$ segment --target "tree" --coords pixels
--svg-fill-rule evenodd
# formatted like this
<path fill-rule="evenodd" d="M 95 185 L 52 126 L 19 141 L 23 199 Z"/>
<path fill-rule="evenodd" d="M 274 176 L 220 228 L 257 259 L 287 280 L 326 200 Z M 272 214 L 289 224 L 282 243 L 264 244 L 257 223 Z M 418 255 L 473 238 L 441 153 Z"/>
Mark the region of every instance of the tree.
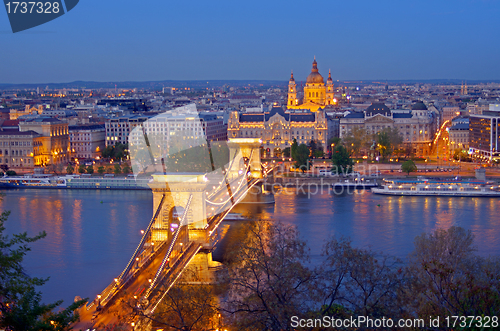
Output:
<path fill-rule="evenodd" d="M 378 149 L 383 160 L 385 160 L 389 154 L 390 155 L 392 153 L 393 147 L 391 143 L 389 135 L 387 132 L 382 131 L 378 133 L 377 134 L 377 141 Z"/>
<path fill-rule="evenodd" d="M 115 164 L 114 169 L 114 174 L 121 174 L 122 172 L 121 168 L 119 164 Z"/>
<path fill-rule="evenodd" d="M 27 233 L 13 235 L 12 239 L 3 234 L 9 212 L 3 212 L 0 217 L 0 328 L 7 330 L 67 330 L 70 324 L 78 320 L 78 314 L 74 311 L 84 304 L 86 300 L 77 301 L 65 309 L 57 313 L 52 311 L 61 305 L 62 300 L 51 304 L 41 304 L 41 293 L 36 291 L 36 287 L 44 284 L 48 279 L 30 277 L 25 271 L 22 264 L 25 255 L 30 249 L 29 244 L 45 237 L 47 233 L 43 232 L 34 237 L 28 237 Z"/>
<path fill-rule="evenodd" d="M 91 165 L 90 164 L 87 168 L 87 173 L 91 175 L 94 173 L 94 167 Z"/>
<path fill-rule="evenodd" d="M 339 174 L 347 174 L 351 172 L 354 164 L 353 160 L 351 159 L 347 150 L 342 144 L 338 144 L 340 145 L 335 146 L 332 152 L 332 161 L 333 167 L 332 172 Z"/>
<path fill-rule="evenodd" d="M 125 174 L 129 174 L 131 171 L 130 167 L 126 164 L 125 164 L 122 170 L 123 173 Z"/>
<path fill-rule="evenodd" d="M 350 239 L 342 238 L 338 241 L 334 236 L 324 245 L 324 253 L 325 259 L 320 269 L 321 283 L 318 287 L 319 297 L 323 303 L 320 313 L 322 316 L 329 315 L 333 310 L 342 315 L 348 312 L 352 315 L 375 316 L 373 317 L 386 316 L 395 317 L 398 313 L 401 304 L 397 296 L 403 284 L 403 274 L 401 268 L 401 261 L 366 249 L 352 248 Z"/>
<path fill-rule="evenodd" d="M 78 171 L 81 175 L 82 174 L 86 172 L 86 170 L 85 165 L 81 164 L 80 166 L 79 164 Z"/>
<path fill-rule="evenodd" d="M 233 248 L 227 257 L 228 263 L 227 278 L 223 281 L 228 287 L 227 301 L 221 306 L 232 315 L 233 329 L 268 330 L 291 330 L 290 320 L 292 316 L 303 315 L 310 311 L 312 303 L 311 296 L 314 278 L 312 272 L 304 265 L 310 260 L 306 243 L 299 239 L 296 229 L 285 224 L 260 221 L 248 224 L 241 229 L 241 236 L 234 244 Z"/>
<path fill-rule="evenodd" d="M 121 161 L 121 160 L 126 158 L 129 154 L 128 148 L 128 144 L 124 144 L 118 143 L 114 146 L 109 146 L 105 147 L 101 153 L 102 157 L 105 158 L 111 158 L 116 161 Z"/>
<path fill-rule="evenodd" d="M 291 156 L 294 161 L 297 159 L 296 153 L 297 153 L 298 144 L 296 140 L 297 139 L 293 139 L 293 141 L 291 147 Z"/>
<path fill-rule="evenodd" d="M 290 147 L 286 147 L 283 151 L 283 156 L 289 158 L 291 155 L 291 149 Z"/>
<path fill-rule="evenodd" d="M 124 159 L 125 159 L 128 154 L 128 144 L 125 144 L 117 143 L 114 149 L 114 156 L 113 154 L 114 159 L 120 161 Z"/>
<path fill-rule="evenodd" d="M 317 144 L 315 140 L 313 139 L 311 139 L 307 145 L 308 149 L 309 147 L 310 152 L 310 156 L 314 155 L 314 153 L 317 149 Z"/>
<path fill-rule="evenodd" d="M 461 149 L 455 149 L 453 157 L 455 160 L 460 161 L 470 162 L 471 160 L 470 155 L 465 151 Z"/>
<path fill-rule="evenodd" d="M 405 300 L 417 316 L 444 316 L 457 315 L 461 316 L 482 315 L 492 316 L 500 314 L 500 261 L 498 257 L 485 259 L 475 255 L 474 237 L 471 231 L 458 227 L 452 226 L 448 230 L 438 229 L 433 233 L 420 235 L 415 238 L 415 250 L 409 255 L 408 266 L 409 281 Z"/>
<path fill-rule="evenodd" d="M 358 155 L 362 148 L 367 148 L 370 141 L 368 133 L 364 127 L 354 127 L 346 136 L 343 140 L 344 145 L 348 150 L 350 155 Z"/>
<path fill-rule="evenodd" d="M 331 152 L 333 148 L 334 147 L 339 144 L 341 143 L 341 138 L 337 137 L 333 137 L 328 140 L 327 145 L 328 151 Z"/>
<path fill-rule="evenodd" d="M 413 160 L 408 160 L 404 162 L 403 162 L 401 166 L 402 171 L 407 173 L 409 176 L 410 172 L 414 172 L 417 171 L 417 167 L 414 162 Z"/>
<path fill-rule="evenodd" d="M 310 150 L 310 155 L 316 157 L 322 157 L 324 153 L 323 152 L 323 147 L 320 141 L 317 141 L 313 139 L 309 142 L 308 147 Z"/>
<path fill-rule="evenodd" d="M 379 151 L 381 155 L 384 160 L 391 155 L 394 149 L 397 149 L 403 140 L 401 136 L 396 128 L 387 127 L 377 133 L 376 138 L 377 143 Z"/>
<path fill-rule="evenodd" d="M 105 172 L 105 168 L 103 166 L 99 166 L 97 170 L 97 172 L 101 175 Z"/>
<path fill-rule="evenodd" d="M 67 174 L 73 174 L 75 169 L 74 168 L 73 166 L 69 165 L 66 167 L 66 170 Z"/>
<path fill-rule="evenodd" d="M 6 175 L 9 176 L 16 176 L 17 174 L 16 172 L 12 170 L 8 170 L 7 172 L 6 170 Z"/>
<path fill-rule="evenodd" d="M 297 149 L 295 153 L 295 167 L 302 170 L 304 173 L 304 171 L 309 169 L 309 157 L 310 151 L 308 147 L 304 144 L 300 144 L 297 148 Z"/>
<path fill-rule="evenodd" d="M 103 158 L 112 158 L 114 154 L 114 146 L 108 145 L 110 146 L 106 146 L 102 151 L 101 154 Z"/>

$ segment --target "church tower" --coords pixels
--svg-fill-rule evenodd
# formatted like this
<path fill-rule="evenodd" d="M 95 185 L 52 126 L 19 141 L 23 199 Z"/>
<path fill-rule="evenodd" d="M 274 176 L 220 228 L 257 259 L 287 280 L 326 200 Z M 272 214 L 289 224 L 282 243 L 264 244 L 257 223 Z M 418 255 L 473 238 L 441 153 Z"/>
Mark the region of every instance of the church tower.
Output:
<path fill-rule="evenodd" d="M 332 105 L 335 103 L 334 94 L 334 86 L 330 71 L 326 86 L 324 80 L 318 69 L 316 58 L 314 56 L 311 72 L 306 79 L 306 83 L 303 89 L 303 97 L 300 103 L 297 97 L 297 85 L 292 74 L 288 86 L 288 92 L 287 109 L 306 109 L 316 113 L 319 109 L 328 105 Z"/>
<path fill-rule="evenodd" d="M 325 98 L 326 88 L 324 83 L 324 79 L 318 71 L 316 59 L 314 57 L 313 66 L 311 72 L 308 76 L 306 80 L 306 85 L 304 88 L 304 104 L 309 103 L 320 105 L 325 105 Z"/>
<path fill-rule="evenodd" d="M 297 89 L 295 81 L 293 75 L 293 71 L 292 71 L 288 86 L 288 100 L 287 104 L 288 106 L 292 106 L 297 105 L 298 102 L 297 97 Z"/>
<path fill-rule="evenodd" d="M 331 77 L 331 70 L 329 70 L 329 75 L 327 80 L 326 89 L 326 105 L 333 105 L 334 103 L 334 86 L 333 81 Z"/>

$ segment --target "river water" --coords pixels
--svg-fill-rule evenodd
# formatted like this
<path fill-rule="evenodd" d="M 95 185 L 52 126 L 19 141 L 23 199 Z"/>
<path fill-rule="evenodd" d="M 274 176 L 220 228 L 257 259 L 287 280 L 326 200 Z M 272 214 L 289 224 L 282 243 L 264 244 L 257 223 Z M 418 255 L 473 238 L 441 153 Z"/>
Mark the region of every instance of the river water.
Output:
<path fill-rule="evenodd" d="M 145 229 L 152 215 L 152 194 L 148 191 L 116 191 L 25 189 L 2 190 L 5 195 L 0 203 L 0 210 L 10 210 L 11 214 L 6 224 L 6 234 L 12 234 L 27 231 L 31 236 L 45 229 L 47 237 L 33 244 L 32 249 L 25 258 L 25 265 L 30 276 L 50 277 L 48 283 L 42 287 L 44 301 L 49 303 L 63 298 L 67 307 L 76 295 L 83 297 L 94 297 L 112 281 L 123 270 L 141 238 L 140 230 Z M 260 206 L 252 205 L 238 206 L 235 211 L 254 217 L 277 220 L 296 225 L 302 238 L 308 242 L 313 260 L 319 258 L 324 241 L 333 235 L 350 237 L 355 247 L 369 247 L 404 259 L 413 248 L 413 238 L 421 233 L 457 225 L 471 230 L 475 236 L 479 254 L 485 256 L 500 253 L 500 217 L 499 213 L 500 199 L 496 198 L 424 197 L 398 197 L 374 195 L 367 191 L 356 191 L 352 194 L 335 195 L 328 192 L 298 192 L 289 189 L 276 196 L 276 204 Z"/>

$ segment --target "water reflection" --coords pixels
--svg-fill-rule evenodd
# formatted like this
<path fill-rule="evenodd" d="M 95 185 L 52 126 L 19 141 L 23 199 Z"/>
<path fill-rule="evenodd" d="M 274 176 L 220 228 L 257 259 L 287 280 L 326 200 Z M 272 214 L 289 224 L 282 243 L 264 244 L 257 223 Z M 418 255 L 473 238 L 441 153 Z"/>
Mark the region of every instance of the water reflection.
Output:
<path fill-rule="evenodd" d="M 152 194 L 147 191 L 111 191 L 71 190 L 6 190 L 4 198 L 0 203 L 0 210 L 11 210 L 11 214 L 6 224 L 6 234 L 12 234 L 27 231 L 31 237 L 45 230 L 47 237 L 33 244 L 32 251 L 28 253 L 25 259 L 27 270 L 30 275 L 41 277 L 50 277 L 50 281 L 42 287 L 45 302 L 52 302 L 63 298 L 68 305 L 77 294 L 83 297 L 96 295 L 115 277 L 121 272 L 135 249 L 140 239 L 139 230 L 146 227 L 152 215 Z"/>
<path fill-rule="evenodd" d="M 82 242 L 82 216 L 81 218 L 82 210 L 82 200 L 79 199 L 75 199 L 73 205 L 72 226 L 73 224 L 74 234 L 73 247 L 77 256 L 81 256 L 82 252 L 81 250 Z"/>
<path fill-rule="evenodd" d="M 1 211 L 7 209 L 13 211 L 6 225 L 9 234 L 27 231 L 32 236 L 45 229 L 48 234 L 47 238 L 33 245 L 33 250 L 25 257 L 29 274 L 41 277 L 51 276 L 51 280 L 44 288 L 44 298 L 48 303 L 62 298 L 68 303 L 72 301 L 75 295 L 94 296 L 122 271 L 140 240 L 140 230 L 145 229 L 152 215 L 152 194 L 147 191 L 37 190 L 8 190 L 0 206 Z M 334 194 L 326 191 L 313 194 L 307 192 L 296 194 L 296 189 L 284 189 L 281 195 L 275 195 L 276 203 L 268 205 L 239 205 L 233 211 L 250 217 L 279 220 L 296 225 L 302 236 L 309 244 L 313 261 L 320 256 L 323 244 L 331 235 L 350 237 L 355 247 L 367 247 L 403 258 L 412 250 L 414 236 L 456 224 L 473 231 L 480 255 L 500 254 L 500 218 L 497 213 L 499 199 L 489 198 L 403 197 L 374 195 L 367 191 L 356 191 L 352 194 Z"/>
<path fill-rule="evenodd" d="M 379 196 L 366 191 L 364 193 L 346 194 L 323 194 L 309 195 L 305 193 L 295 195 L 283 194 L 275 196 L 276 202 L 274 206 L 246 208 L 246 213 L 256 218 L 279 220 L 296 225 L 304 239 L 308 240 L 312 256 L 319 256 L 324 241 L 331 235 L 350 237 L 357 247 L 367 247 L 403 258 L 412 250 L 414 238 L 424 232 L 431 232 L 438 228 L 446 229 L 456 224 L 473 231 L 477 238 L 476 242 L 480 255 L 500 254 L 500 242 L 494 239 L 500 235 L 500 218 L 494 213 L 499 199 L 491 198 L 413 197 Z"/>

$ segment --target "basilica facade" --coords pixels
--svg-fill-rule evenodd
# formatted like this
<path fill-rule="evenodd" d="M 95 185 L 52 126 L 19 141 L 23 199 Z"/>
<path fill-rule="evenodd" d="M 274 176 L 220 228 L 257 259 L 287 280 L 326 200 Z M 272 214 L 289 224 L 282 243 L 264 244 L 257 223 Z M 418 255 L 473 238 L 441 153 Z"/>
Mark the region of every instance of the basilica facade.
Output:
<path fill-rule="evenodd" d="M 274 106 L 267 111 L 257 112 L 231 112 L 228 124 L 228 138 L 260 138 L 267 157 L 280 157 L 284 149 L 291 146 L 294 140 L 299 144 L 308 144 L 313 140 L 322 147 L 326 154 L 328 139 L 335 135 L 335 129 L 339 127 L 334 125 L 334 121 L 327 117 L 324 108 L 335 103 L 333 82 L 330 72 L 326 84 L 318 69 L 316 59 L 314 59 L 311 72 L 307 78 L 303 91 L 303 98 L 301 91 L 297 91 L 297 85 L 292 74 L 288 86 L 288 96 L 286 106 Z"/>
<path fill-rule="evenodd" d="M 293 76 L 293 71 L 289 81 L 288 88 L 287 109 L 306 109 L 315 112 L 319 109 L 329 105 L 333 105 L 337 102 L 334 97 L 334 86 L 330 71 L 327 79 L 326 86 L 323 77 L 319 72 L 316 59 L 314 58 L 311 71 L 306 80 L 306 84 L 303 89 L 303 100 L 299 99 L 298 94 L 297 85 Z"/>

